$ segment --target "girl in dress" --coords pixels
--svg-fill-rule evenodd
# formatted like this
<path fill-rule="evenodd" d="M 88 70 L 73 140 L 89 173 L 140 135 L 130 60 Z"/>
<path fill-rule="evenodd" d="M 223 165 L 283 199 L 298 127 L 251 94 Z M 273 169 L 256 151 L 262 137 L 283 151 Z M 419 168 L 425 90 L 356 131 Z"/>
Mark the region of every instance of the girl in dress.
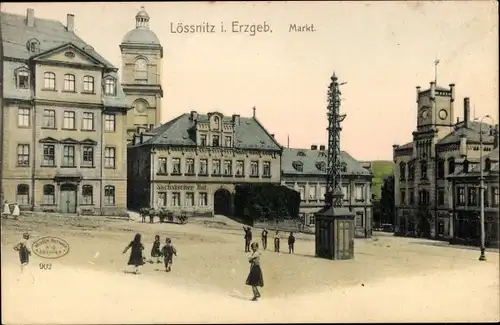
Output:
<path fill-rule="evenodd" d="M 18 219 L 18 218 L 20 215 L 20 209 L 18 203 L 16 202 L 13 209 L 12 215 L 14 219 Z"/>
<path fill-rule="evenodd" d="M 134 238 L 134 240 L 130 242 L 123 252 L 123 254 L 127 252 L 129 248 L 131 248 L 131 252 L 130 257 L 128 263 L 128 265 L 133 265 L 135 268 L 135 273 L 138 274 L 139 272 L 139 267 L 144 264 L 143 255 L 142 257 L 142 252 L 144 248 L 143 244 L 141 242 L 141 234 L 137 233 Z"/>
<path fill-rule="evenodd" d="M 2 217 L 5 218 L 9 218 L 7 217 L 11 214 L 10 207 L 7 201 L 5 201 L 2 213 Z"/>
<path fill-rule="evenodd" d="M 151 252 L 151 256 L 152 258 L 151 263 L 153 263 L 153 259 L 156 258 L 156 263 L 161 263 L 160 258 L 162 254 L 161 255 L 160 246 L 161 244 L 159 235 L 155 235 L 155 240 L 153 244 Z"/>
<path fill-rule="evenodd" d="M 23 271 L 25 267 L 29 264 L 29 257 L 31 254 L 31 252 L 29 248 L 29 240 L 30 236 L 29 233 L 23 233 L 23 238 L 19 243 L 14 246 L 14 250 L 18 252 L 21 265 L 21 272 Z"/>
<path fill-rule="evenodd" d="M 254 297 L 251 299 L 254 301 L 261 297 L 258 287 L 263 287 L 264 284 L 262 272 L 260 266 L 260 253 L 258 249 L 258 243 L 255 242 L 251 244 L 251 248 L 252 252 L 249 258 L 250 267 L 250 271 L 246 281 L 246 285 L 248 285 L 252 287 Z"/>
<path fill-rule="evenodd" d="M 166 244 L 162 249 L 162 255 L 164 256 L 165 270 L 166 272 L 170 272 L 173 261 L 173 255 L 177 256 L 177 252 L 175 248 L 172 244 L 170 238 L 166 238 Z"/>

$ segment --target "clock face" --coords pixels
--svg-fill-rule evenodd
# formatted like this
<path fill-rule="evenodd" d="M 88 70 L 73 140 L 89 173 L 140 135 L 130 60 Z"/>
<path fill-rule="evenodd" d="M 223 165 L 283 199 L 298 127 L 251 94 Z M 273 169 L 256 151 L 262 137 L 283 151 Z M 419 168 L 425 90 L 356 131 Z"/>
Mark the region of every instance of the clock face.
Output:
<path fill-rule="evenodd" d="M 445 119 L 447 118 L 447 114 L 448 115 L 446 110 L 442 109 L 441 111 L 440 109 L 439 115 L 440 119 L 444 120 Z"/>
<path fill-rule="evenodd" d="M 142 101 L 138 101 L 135 105 L 136 111 L 140 113 L 142 113 L 146 110 L 146 106 L 144 102 Z"/>
<path fill-rule="evenodd" d="M 137 67 L 141 70 L 142 70 L 146 69 L 146 61 L 142 59 L 140 59 L 136 61 Z"/>
<path fill-rule="evenodd" d="M 426 109 L 422 109 L 421 112 L 421 117 L 422 119 L 426 119 L 428 117 L 429 113 L 430 112 Z"/>

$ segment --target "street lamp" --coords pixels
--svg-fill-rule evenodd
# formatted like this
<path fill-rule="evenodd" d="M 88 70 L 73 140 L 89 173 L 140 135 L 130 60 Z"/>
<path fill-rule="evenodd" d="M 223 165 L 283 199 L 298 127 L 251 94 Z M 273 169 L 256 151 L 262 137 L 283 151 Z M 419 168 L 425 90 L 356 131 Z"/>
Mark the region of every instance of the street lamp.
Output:
<path fill-rule="evenodd" d="M 483 163 L 483 132 L 482 134 L 483 120 L 488 118 L 494 123 L 492 117 L 488 115 L 484 115 L 480 120 L 480 216 L 481 238 L 481 245 L 480 249 L 481 253 L 479 259 L 481 261 L 486 261 L 485 250 L 485 230 L 484 209 L 484 181 L 483 168 L 484 170 Z"/>

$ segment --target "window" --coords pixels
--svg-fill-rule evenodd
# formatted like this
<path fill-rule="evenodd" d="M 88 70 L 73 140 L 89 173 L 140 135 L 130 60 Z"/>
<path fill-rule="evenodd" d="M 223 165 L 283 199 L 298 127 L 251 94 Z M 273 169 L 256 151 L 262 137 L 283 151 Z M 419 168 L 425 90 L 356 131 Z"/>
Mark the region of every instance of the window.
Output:
<path fill-rule="evenodd" d="M 29 127 L 30 125 L 30 108 L 18 108 L 18 127 Z"/>
<path fill-rule="evenodd" d="M 474 187 L 469 187 L 468 190 L 468 206 L 477 206 L 477 197 L 478 197 L 477 193 L 477 189 Z"/>
<path fill-rule="evenodd" d="M 64 111 L 63 122 L 63 128 L 66 129 L 74 130 L 75 128 L 75 112 L 73 111 Z"/>
<path fill-rule="evenodd" d="M 67 167 L 74 167 L 75 165 L 75 146 L 71 145 L 64 145 L 63 150 L 63 159 L 62 166 Z"/>
<path fill-rule="evenodd" d="M 83 92 L 88 93 L 94 93 L 94 78 L 91 76 L 84 76 L 83 81 Z"/>
<path fill-rule="evenodd" d="M 356 184 L 355 187 L 355 200 L 358 201 L 364 201 L 364 185 L 362 184 Z"/>
<path fill-rule="evenodd" d="M 135 79 L 138 80 L 147 80 L 147 71 L 148 73 L 147 61 L 143 58 L 138 58 L 135 62 Z"/>
<path fill-rule="evenodd" d="M 408 162 L 408 180 L 414 180 L 415 174 L 415 164 L 414 162 L 410 162 L 409 164 Z"/>
<path fill-rule="evenodd" d="M 323 172 L 327 171 L 326 170 L 326 166 L 325 162 L 316 162 L 316 164 L 315 165 L 317 169 Z"/>
<path fill-rule="evenodd" d="M 27 43 L 27 47 L 28 51 L 34 53 L 38 51 L 39 49 L 39 44 L 40 44 L 38 40 L 36 39 L 30 39 Z"/>
<path fill-rule="evenodd" d="M 75 92 L 75 76 L 71 74 L 65 74 L 64 77 L 64 87 L 63 89 L 64 91 Z"/>
<path fill-rule="evenodd" d="M 200 167 L 199 174 L 202 175 L 207 175 L 208 171 L 208 160 L 206 159 L 200 159 Z"/>
<path fill-rule="evenodd" d="M 406 178 L 406 164 L 403 162 L 401 162 L 400 165 L 400 180 L 405 180 Z"/>
<path fill-rule="evenodd" d="M 360 211 L 357 211 L 355 217 L 355 226 L 358 227 L 364 227 L 364 213 Z"/>
<path fill-rule="evenodd" d="M 301 185 L 299 187 L 300 198 L 303 202 L 305 199 L 305 186 Z"/>
<path fill-rule="evenodd" d="M 208 194 L 205 192 L 199 192 L 199 206 L 201 206 L 203 207 L 208 205 Z"/>
<path fill-rule="evenodd" d="M 202 146 L 206 146 L 207 144 L 207 135 L 203 134 L 204 135 L 200 135 L 200 145 Z"/>
<path fill-rule="evenodd" d="M 185 206 L 192 207 L 194 206 L 194 193 L 192 192 L 186 192 L 185 195 Z"/>
<path fill-rule="evenodd" d="M 271 177 L 271 162 L 269 161 L 264 161 L 263 164 L 263 177 Z"/>
<path fill-rule="evenodd" d="M 437 164 L 437 178 L 440 179 L 444 179 L 445 175 L 445 161 L 442 159 L 438 159 Z"/>
<path fill-rule="evenodd" d="M 292 164 L 292 166 L 295 170 L 299 172 L 303 172 L 303 163 L 298 161 L 294 161 Z"/>
<path fill-rule="evenodd" d="M 258 177 L 259 175 L 259 162 L 257 161 L 251 161 L 251 167 L 250 176 L 253 177 Z"/>
<path fill-rule="evenodd" d="M 464 206 L 465 204 L 465 188 L 461 187 L 457 188 L 457 205 L 460 206 Z"/>
<path fill-rule="evenodd" d="M 104 114 L 105 124 L 105 131 L 112 132 L 114 132 L 116 128 L 116 115 L 112 114 Z"/>
<path fill-rule="evenodd" d="M 347 171 L 347 164 L 344 162 L 342 162 L 341 165 L 341 171 L 342 173 L 346 173 Z"/>
<path fill-rule="evenodd" d="M 83 154 L 82 165 L 85 166 L 94 167 L 94 148 L 91 146 L 83 146 L 82 150 Z"/>
<path fill-rule="evenodd" d="M 499 188 L 497 187 L 492 187 L 491 190 L 491 206 L 493 207 L 497 207 L 499 204 Z"/>
<path fill-rule="evenodd" d="M 17 88 L 20 89 L 29 89 L 29 71 L 24 69 L 17 71 Z"/>
<path fill-rule="evenodd" d="M 105 168 L 115 168 L 115 152 L 117 150 L 113 147 L 106 147 L 105 150 L 105 160 L 104 162 Z"/>
<path fill-rule="evenodd" d="M 349 185 L 342 185 L 343 200 L 346 201 L 350 201 L 350 189 Z M 326 192 L 326 188 L 325 186 L 325 190 Z"/>
<path fill-rule="evenodd" d="M 422 180 L 426 180 L 427 178 L 427 162 L 425 161 L 421 161 L 420 166 L 420 175 Z"/>
<path fill-rule="evenodd" d="M 157 203 L 158 206 L 162 207 L 167 205 L 167 193 L 165 192 L 158 192 L 158 196 Z"/>
<path fill-rule="evenodd" d="M 159 157 L 161 158 L 158 158 L 158 166 L 157 173 L 160 174 L 167 174 L 167 158 L 163 157 Z"/>
<path fill-rule="evenodd" d="M 453 174 L 455 171 L 455 162 L 454 158 L 449 158 L 448 161 L 448 174 Z"/>
<path fill-rule="evenodd" d="M 412 205 L 414 204 L 414 191 L 413 189 L 409 189 L 409 204 Z"/>
<path fill-rule="evenodd" d="M 187 158 L 186 161 L 186 174 L 189 175 L 193 175 L 195 174 L 194 169 L 194 163 L 195 165 L 194 159 L 190 158 Z"/>
<path fill-rule="evenodd" d="M 49 185 L 43 185 L 43 204 L 46 205 L 54 205 L 55 203 L 55 189 L 54 185 L 47 184 Z"/>
<path fill-rule="evenodd" d="M 321 186 L 320 196 L 320 200 L 324 201 L 325 200 L 326 190 L 326 186 Z"/>
<path fill-rule="evenodd" d="M 232 145 L 231 136 L 225 136 L 225 140 L 224 145 L 226 147 L 231 147 Z"/>
<path fill-rule="evenodd" d="M 312 200 L 317 200 L 317 187 L 314 185 L 309 185 L 309 199 Z"/>
<path fill-rule="evenodd" d="M 89 112 L 84 112 L 83 115 L 83 119 L 82 130 L 94 130 L 94 114 Z"/>
<path fill-rule="evenodd" d="M 82 188 L 82 204 L 85 205 L 92 205 L 93 203 L 93 187 L 90 185 L 84 185 Z"/>
<path fill-rule="evenodd" d="M 469 163 L 466 159 L 463 163 L 463 171 L 466 173 L 468 173 L 470 169 Z"/>
<path fill-rule="evenodd" d="M 402 205 L 405 205 L 406 203 L 406 192 L 403 188 L 401 191 L 400 189 L 400 201 Z"/>
<path fill-rule="evenodd" d="M 311 214 L 309 217 L 309 225 L 315 225 L 315 216 Z"/>
<path fill-rule="evenodd" d="M 445 193 L 444 189 L 438 189 L 438 194 L 437 192 L 438 198 L 438 205 L 444 205 L 445 203 Z"/>
<path fill-rule="evenodd" d="M 54 73 L 52 72 L 45 72 L 44 75 L 44 89 L 49 90 L 55 90 L 56 88 L 56 77 Z"/>
<path fill-rule="evenodd" d="M 115 96 L 116 94 L 116 87 L 115 80 L 112 78 L 109 77 L 105 79 L 105 87 L 104 91 L 105 95 L 110 96 Z"/>
<path fill-rule="evenodd" d="M 44 112 L 43 123 L 43 127 L 46 128 L 54 128 L 56 127 L 55 114 L 55 110 L 47 109 L 45 109 Z"/>
<path fill-rule="evenodd" d="M 113 186 L 107 185 L 109 186 L 105 186 L 104 191 L 104 197 L 105 205 L 114 205 L 115 203 L 115 187 Z"/>
<path fill-rule="evenodd" d="M 172 206 L 180 206 L 180 193 L 178 192 L 173 192 L 172 195 Z"/>
<path fill-rule="evenodd" d="M 490 171 L 491 167 L 491 160 L 488 158 L 486 158 L 485 161 L 485 166 L 484 168 L 486 168 L 483 170 L 487 172 Z"/>
<path fill-rule="evenodd" d="M 43 163 L 42 161 L 43 166 L 55 166 L 55 145 L 48 144 L 50 145 L 44 145 L 43 148 Z"/>
<path fill-rule="evenodd" d="M 232 160 L 225 160 L 224 163 L 224 175 L 231 176 L 232 174 Z"/>
<path fill-rule="evenodd" d="M 244 161 L 242 160 L 237 160 L 236 163 L 236 176 L 244 176 Z"/>
<path fill-rule="evenodd" d="M 180 158 L 172 158 L 172 174 L 175 175 L 180 175 L 181 173 L 181 162 Z"/>
<path fill-rule="evenodd" d="M 215 175 L 220 175 L 221 169 L 221 164 L 220 160 L 216 159 L 213 159 L 212 162 L 212 170 L 213 170 L 212 174 Z"/>
<path fill-rule="evenodd" d="M 25 167 L 29 166 L 30 162 L 30 145 L 28 144 L 19 144 L 17 147 L 17 165 L 20 166 Z"/>
<path fill-rule="evenodd" d="M 28 205 L 30 204 L 29 199 L 29 185 L 25 184 L 20 184 L 17 186 L 16 193 L 16 202 L 20 205 Z"/>
<path fill-rule="evenodd" d="M 429 192 L 426 190 L 423 190 L 419 191 L 419 204 L 422 205 L 428 205 L 430 199 Z"/>
<path fill-rule="evenodd" d="M 220 145 L 219 142 L 219 136 L 217 135 L 213 135 L 212 140 L 212 146 L 217 147 Z"/>

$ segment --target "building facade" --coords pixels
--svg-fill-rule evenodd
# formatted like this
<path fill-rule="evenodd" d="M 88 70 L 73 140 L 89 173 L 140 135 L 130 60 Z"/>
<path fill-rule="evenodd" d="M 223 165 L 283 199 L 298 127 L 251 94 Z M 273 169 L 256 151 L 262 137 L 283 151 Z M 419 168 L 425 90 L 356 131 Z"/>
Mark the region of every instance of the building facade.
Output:
<path fill-rule="evenodd" d="M 128 107 L 117 76 L 117 69 L 74 33 L 75 20 L 73 15 L 68 14 L 66 26 L 59 22 L 35 17 L 34 10 L 28 8 L 26 16 L 1 13 L 3 46 L 4 50 L 3 67 L 4 96 L 3 101 L 3 132 L 0 139 L 3 143 L 2 189 L 5 200 L 19 203 L 21 209 L 39 211 L 73 213 L 82 210 L 98 214 L 113 214 L 126 210 L 126 116 Z"/>
<path fill-rule="evenodd" d="M 473 164 L 465 162 L 465 165 L 458 167 L 456 171 L 448 177 L 450 188 L 449 194 L 450 198 L 450 207 L 453 223 L 453 235 L 452 242 L 459 243 L 470 243 L 479 245 L 480 239 L 480 164 Z M 498 142 L 496 142 L 496 148 L 487 155 L 483 160 L 484 195 L 485 237 L 486 246 L 491 247 L 499 247 L 499 155 Z"/>
<path fill-rule="evenodd" d="M 281 183 L 299 192 L 301 197 L 300 214 L 305 225 L 314 226 L 314 214 L 325 205 L 326 182 L 327 152 L 325 146 L 312 145 L 310 149 L 298 149 L 284 148 L 282 157 L 281 178 Z M 358 162 L 346 152 L 341 152 L 341 158 L 343 162 L 342 173 L 342 185 L 344 206 L 349 208 L 355 215 L 355 235 L 359 237 L 365 236 L 365 231 L 370 234 L 372 227 L 372 202 L 371 187 L 372 175 L 370 171 L 371 164 Z"/>
<path fill-rule="evenodd" d="M 439 239 L 452 239 L 454 230 L 450 199 L 450 184 L 446 177 L 454 173 L 462 164 L 477 163 L 479 157 L 479 134 L 483 131 L 483 149 L 486 154 L 492 151 L 494 144 L 494 137 L 490 133 L 491 125 L 470 120 L 470 98 L 464 98 L 464 121 L 454 121 L 455 85 L 450 83 L 449 88 L 439 87 L 432 81 L 429 89 L 422 91 L 417 86 L 417 127 L 413 134 L 413 141 L 401 146 L 393 145 L 393 160 L 395 164 L 394 172 L 395 212 L 396 233 L 401 235 L 420 236 Z"/>
<path fill-rule="evenodd" d="M 250 118 L 242 117 L 238 115 L 226 116 L 218 112 L 200 114 L 194 111 L 188 114 L 184 114 L 152 130 L 133 137 L 133 142 L 129 147 L 129 165 L 128 169 L 129 193 L 129 207 L 135 209 L 144 207 L 165 208 L 173 212 L 185 211 L 203 214 L 216 214 L 231 215 L 234 208 L 233 196 L 236 184 L 249 183 L 280 183 L 281 147 L 259 122 L 256 118 L 254 109 L 254 116 Z"/>
<path fill-rule="evenodd" d="M 162 65 L 163 49 L 158 38 L 149 28 L 150 17 L 142 6 L 135 18 L 136 22 L 136 27 L 128 32 L 124 37 L 120 45 L 122 60 L 121 77 L 123 90 L 126 96 L 127 104 L 133 108 L 128 111 L 127 120 L 127 128 L 128 140 L 131 141 L 134 134 L 153 129 L 161 123 L 161 101 L 163 94 L 161 79 L 162 75 Z"/>

